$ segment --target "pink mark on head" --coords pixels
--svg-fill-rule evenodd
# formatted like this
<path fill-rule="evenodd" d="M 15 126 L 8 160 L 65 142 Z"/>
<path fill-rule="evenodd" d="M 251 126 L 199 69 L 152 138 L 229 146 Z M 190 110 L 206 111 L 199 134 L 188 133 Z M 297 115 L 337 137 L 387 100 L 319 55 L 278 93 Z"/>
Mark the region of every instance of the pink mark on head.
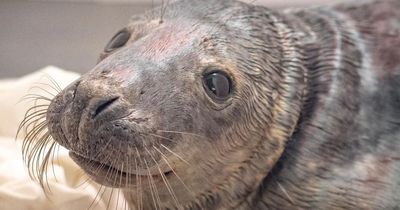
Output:
<path fill-rule="evenodd" d="M 147 58 L 159 60 L 160 59 L 173 56 L 180 52 L 188 46 L 193 41 L 196 36 L 190 32 L 189 28 L 185 28 L 184 26 L 168 25 L 156 31 L 152 34 L 147 37 L 139 46 L 136 50 L 140 53 Z"/>

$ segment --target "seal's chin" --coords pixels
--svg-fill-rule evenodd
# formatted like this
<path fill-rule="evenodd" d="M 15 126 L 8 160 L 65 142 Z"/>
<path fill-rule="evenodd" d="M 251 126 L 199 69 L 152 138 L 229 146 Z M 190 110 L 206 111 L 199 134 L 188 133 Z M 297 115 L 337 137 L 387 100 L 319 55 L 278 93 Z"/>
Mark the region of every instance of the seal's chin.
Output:
<path fill-rule="evenodd" d="M 128 187 L 133 187 L 137 186 L 142 187 L 148 183 L 150 178 L 152 182 L 162 182 L 163 178 L 167 178 L 173 171 L 159 171 L 159 173 L 151 173 L 150 170 L 147 170 L 147 174 L 139 170 L 133 173 L 131 172 L 127 172 L 122 168 L 121 170 L 104 163 L 90 159 L 74 152 L 70 150 L 69 155 L 89 176 L 89 177 L 100 184 L 111 187 L 123 188 Z"/>

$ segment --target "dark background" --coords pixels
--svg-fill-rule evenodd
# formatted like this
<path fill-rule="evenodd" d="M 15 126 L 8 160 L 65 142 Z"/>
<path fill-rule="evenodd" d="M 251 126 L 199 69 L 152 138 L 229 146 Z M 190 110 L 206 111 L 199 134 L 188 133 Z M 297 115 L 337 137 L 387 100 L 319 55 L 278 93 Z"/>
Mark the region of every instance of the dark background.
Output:
<path fill-rule="evenodd" d="M 122 27 L 126 24 L 131 16 L 152 8 L 152 0 L 44 0 L 40 1 L 16 0 L 0 0 L 0 78 L 11 77 L 18 77 L 37 70 L 48 65 L 54 65 L 64 69 L 82 73 L 86 72 L 94 66 L 101 51 L 112 36 Z M 259 0 L 255 2 L 273 7 L 296 6 L 313 6 L 317 4 L 323 4 L 332 3 L 339 0 L 330 1 L 326 0 Z"/>

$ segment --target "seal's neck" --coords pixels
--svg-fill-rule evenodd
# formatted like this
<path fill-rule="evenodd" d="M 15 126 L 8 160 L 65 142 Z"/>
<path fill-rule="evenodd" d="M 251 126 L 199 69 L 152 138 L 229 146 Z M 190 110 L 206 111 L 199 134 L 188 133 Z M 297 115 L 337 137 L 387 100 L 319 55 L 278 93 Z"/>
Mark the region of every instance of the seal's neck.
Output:
<path fill-rule="evenodd" d="M 287 209 L 293 209 L 298 207 L 307 208 L 313 208 L 305 197 L 316 195 L 323 187 L 318 185 L 325 178 L 323 174 L 329 174 L 334 165 L 347 163 L 346 161 L 354 152 L 346 152 L 348 144 L 347 140 L 349 127 L 354 126 L 360 107 L 360 97 L 359 90 L 363 88 L 359 73 L 367 68 L 367 61 L 363 55 L 363 45 L 355 28 L 343 15 L 328 9 L 316 9 L 310 10 L 284 11 L 285 15 L 292 19 L 294 30 L 302 41 L 305 56 L 304 62 L 307 78 L 307 94 L 304 98 L 303 109 L 296 129 L 288 142 L 284 153 L 273 169 L 263 181 L 255 199 L 256 207 L 260 209 L 268 208 Z"/>

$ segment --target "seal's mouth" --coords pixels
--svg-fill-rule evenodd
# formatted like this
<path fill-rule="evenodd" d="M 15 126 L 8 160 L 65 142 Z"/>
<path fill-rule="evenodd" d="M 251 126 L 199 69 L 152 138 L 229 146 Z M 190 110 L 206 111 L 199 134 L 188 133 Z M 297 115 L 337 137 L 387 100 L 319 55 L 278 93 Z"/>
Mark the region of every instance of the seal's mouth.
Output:
<path fill-rule="evenodd" d="M 142 187 L 147 184 L 151 179 L 151 182 L 157 182 L 169 177 L 173 173 L 173 169 L 164 172 L 160 170 L 158 174 L 151 174 L 149 169 L 147 170 L 147 174 L 142 171 L 133 172 L 128 172 L 123 169 L 118 169 L 108 164 L 103 163 L 83 156 L 70 150 L 69 154 L 72 159 L 93 179 L 101 184 L 106 185 L 112 187 L 116 187 L 135 186 Z"/>

